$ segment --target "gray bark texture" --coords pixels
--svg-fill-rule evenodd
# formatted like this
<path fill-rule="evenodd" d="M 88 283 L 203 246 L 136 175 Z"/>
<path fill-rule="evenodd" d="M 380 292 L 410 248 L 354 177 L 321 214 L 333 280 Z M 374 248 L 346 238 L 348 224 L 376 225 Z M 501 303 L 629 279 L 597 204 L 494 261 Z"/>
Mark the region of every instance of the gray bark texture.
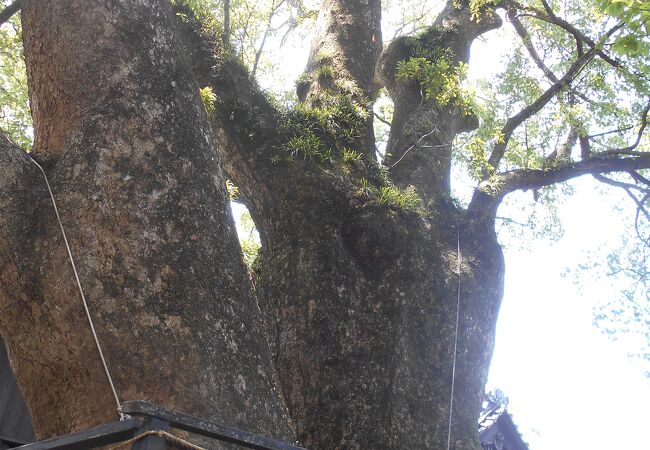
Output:
<path fill-rule="evenodd" d="M 492 350 L 495 322 L 502 294 L 504 264 L 493 226 L 497 201 L 479 192 L 469 211 L 456 207 L 449 196 L 450 144 L 456 134 L 476 126 L 475 120 L 452 106 L 423 100 L 418 84 L 395 81 L 395 64 L 412 56 L 416 40 L 397 40 L 382 51 L 380 0 L 327 0 L 324 4 L 305 75 L 297 86 L 302 108 L 287 112 L 277 110 L 256 87 L 244 68 L 184 9 L 182 21 L 166 0 L 25 0 L 22 13 L 25 49 L 36 141 L 32 153 L 47 171 L 120 400 L 142 399 L 314 449 L 446 449 L 457 308 L 460 302 L 451 449 L 477 450 L 477 418 Z M 116 418 L 115 405 L 87 323 L 59 228 L 40 172 L 24 152 L 3 138 L 0 142 L 0 328 L 11 354 L 12 364 L 41 438 L 81 429 Z M 456 61 L 467 61 L 471 40 L 499 24 L 488 11 L 479 25 L 470 21 L 467 1 L 453 1 L 431 27 L 425 45 L 447 49 Z M 262 249 L 253 289 L 242 261 L 224 187 L 226 177 L 236 182 L 261 234 Z M 371 108 L 380 82 L 388 89 L 396 105 L 385 166 L 376 161 Z M 411 209 L 385 196 L 412 187 L 422 204 Z M 208 116 L 199 100 L 198 88 L 210 85 L 217 97 L 214 115 Z M 424 144 L 442 146 L 440 151 L 426 150 Z"/>
<path fill-rule="evenodd" d="M 25 50 L 36 138 L 33 152 L 46 169 L 76 261 L 83 287 L 121 400 L 143 399 L 289 441 L 293 436 L 275 380 L 257 306 L 251 294 L 225 192 L 224 179 L 197 86 L 174 30 L 174 16 L 168 1 L 114 1 L 58 0 L 46 2 L 26 1 L 23 10 Z M 0 328 L 11 353 L 14 370 L 34 419 L 37 434 L 42 438 L 77 430 L 118 418 L 116 408 L 87 323 L 59 227 L 40 172 L 20 151 L 3 141 L 0 186 L 2 228 L 0 271 L 2 275 Z"/>

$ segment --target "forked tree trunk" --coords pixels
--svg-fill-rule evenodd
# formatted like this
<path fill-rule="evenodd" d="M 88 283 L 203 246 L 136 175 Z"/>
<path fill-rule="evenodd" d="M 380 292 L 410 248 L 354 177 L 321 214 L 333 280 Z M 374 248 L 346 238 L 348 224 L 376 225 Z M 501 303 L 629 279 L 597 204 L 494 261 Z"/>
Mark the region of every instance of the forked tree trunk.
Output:
<path fill-rule="evenodd" d="M 292 439 L 286 411 L 276 386 L 258 309 L 252 297 L 224 190 L 224 180 L 195 82 L 174 30 L 169 2 L 164 0 L 87 1 L 83 0 L 24 1 L 23 12 L 25 50 L 36 139 L 33 155 L 45 166 L 76 261 L 78 271 L 120 400 L 144 399 L 282 439 Z M 78 430 L 117 418 L 116 406 L 94 343 L 45 182 L 37 167 L 19 150 L 2 141 L 0 175 L 0 280 L 0 329 L 9 348 L 15 373 L 31 410 L 38 436 L 42 438 Z"/>
<path fill-rule="evenodd" d="M 379 1 L 328 0 L 301 94 L 308 113 L 281 114 L 254 88 L 245 71 L 199 30 L 188 11 L 179 21 L 165 0 L 54 0 L 46 2 L 27 0 L 23 10 L 26 55 L 36 136 L 34 154 L 43 162 L 51 182 L 120 399 L 144 399 L 285 440 L 297 438 L 302 446 L 317 449 L 445 449 L 449 437 L 454 450 L 478 448 L 476 421 L 492 348 L 495 322 L 502 291 L 503 259 L 492 227 L 496 204 L 488 198 L 468 211 L 455 207 L 449 198 L 448 150 L 424 161 L 411 181 L 407 162 L 384 175 L 375 159 L 369 106 L 375 93 L 374 70 L 381 47 Z M 88 326 L 52 206 L 39 171 L 19 149 L 2 140 L 0 151 L 0 307 L 0 329 L 11 351 L 13 364 L 41 437 L 78 430 L 116 417 L 115 405 Z M 395 159 L 404 155 L 426 125 L 439 125 L 430 142 L 448 144 L 456 133 L 472 126 L 453 108 L 440 108 L 417 99 L 410 84 L 396 110 L 396 123 L 405 126 L 392 132 Z M 257 284 L 258 307 L 252 296 L 227 205 L 221 166 L 240 187 L 260 230 L 263 246 Z M 469 15 L 467 2 L 448 13 L 450 20 L 435 24 L 441 36 L 436 44 L 457 50 L 456 60 L 466 60 L 470 40 L 496 24 L 455 26 Z M 396 188 L 386 177 L 402 188 L 415 185 L 424 203 L 417 211 L 380 199 L 381 189 Z M 218 97 L 210 127 L 197 94 L 198 86 L 211 85 Z M 317 156 L 296 144 L 314 136 L 320 140 Z M 338 108 L 328 120 L 320 120 L 330 101 Z M 454 354 L 457 358 L 454 382 L 453 415 L 450 409 Z"/>
<path fill-rule="evenodd" d="M 358 3 L 336 0 L 326 3 L 335 12 L 323 14 L 305 76 L 298 89 L 308 112 L 279 114 L 251 84 L 242 68 L 220 53 L 217 43 L 188 24 L 180 25 L 200 85 L 211 85 L 218 97 L 213 125 L 227 174 L 239 186 L 260 231 L 262 246 L 257 283 L 258 300 L 267 326 L 274 360 L 300 444 L 313 449 L 380 449 L 447 448 L 457 315 L 460 311 L 451 438 L 452 449 L 477 449 L 477 419 L 492 350 L 496 316 L 502 295 L 503 259 L 493 228 L 496 204 L 479 196 L 471 212 L 453 206 L 449 196 L 449 149 L 445 150 L 447 164 L 425 160 L 414 181 L 426 205 L 415 213 L 377 200 L 375 189 L 387 187 L 375 158 L 363 113 L 357 123 L 335 115 L 352 103 L 362 111 L 373 94 L 372 77 L 379 53 L 343 51 L 340 47 L 373 49 L 380 38 L 376 2 Z M 434 123 L 436 127 L 430 141 L 449 143 L 457 132 L 470 128 L 475 120 L 463 117 L 454 107 L 438 108 L 407 91 L 412 85 L 402 88 L 408 98 L 398 104 L 395 121 L 412 125 L 398 131 L 402 147 L 395 146 L 396 159 L 416 140 L 421 129 Z M 454 49 L 457 60 L 467 60 L 469 44 L 479 34 L 498 25 L 498 20 L 484 20 L 480 25 L 469 22 L 467 11 L 452 10 L 450 23 L 434 25 L 441 38 L 432 44 Z M 296 144 L 303 136 L 316 136 L 332 153 L 323 157 L 324 148 Z M 330 114 L 341 131 L 335 134 L 310 114 Z M 387 57 L 383 69 L 409 57 L 407 52 Z M 402 187 L 409 186 L 407 170 L 391 174 Z M 342 149 L 357 151 L 358 159 L 343 161 Z M 303 129 L 295 131 L 296 121 Z"/>

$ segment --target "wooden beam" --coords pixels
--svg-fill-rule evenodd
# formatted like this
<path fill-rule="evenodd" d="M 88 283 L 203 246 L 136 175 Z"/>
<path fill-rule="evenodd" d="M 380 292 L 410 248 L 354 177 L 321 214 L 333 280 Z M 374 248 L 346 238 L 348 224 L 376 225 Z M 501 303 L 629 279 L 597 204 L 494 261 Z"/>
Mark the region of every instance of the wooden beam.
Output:
<path fill-rule="evenodd" d="M 177 411 L 165 409 L 157 405 L 143 401 L 127 401 L 122 404 L 121 412 L 130 416 L 138 416 L 155 417 L 167 422 L 173 428 L 195 433 L 224 442 L 234 443 L 243 447 L 258 450 L 304 450 L 306 449 L 244 431 L 224 426 Z"/>
<path fill-rule="evenodd" d="M 23 450 L 84 450 L 96 447 L 120 442 L 132 438 L 141 425 L 139 419 L 129 419 L 124 421 L 114 422 L 96 427 L 83 431 L 49 439 L 26 445 L 17 448 Z"/>

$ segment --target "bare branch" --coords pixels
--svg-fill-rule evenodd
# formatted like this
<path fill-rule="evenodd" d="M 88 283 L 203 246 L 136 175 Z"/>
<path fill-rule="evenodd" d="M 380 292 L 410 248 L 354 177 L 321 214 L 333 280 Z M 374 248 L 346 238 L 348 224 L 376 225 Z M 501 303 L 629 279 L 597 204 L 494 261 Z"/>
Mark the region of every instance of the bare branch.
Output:
<path fill-rule="evenodd" d="M 650 152 L 638 156 L 625 158 L 617 157 L 605 157 L 600 154 L 579 162 L 565 164 L 556 168 L 542 169 L 522 169 L 505 172 L 497 175 L 491 179 L 481 183 L 479 190 L 496 193 L 495 197 L 502 197 L 506 194 L 518 190 L 525 190 L 538 188 L 561 182 L 587 174 L 598 174 L 616 172 L 627 172 L 642 169 L 650 168 Z"/>
<path fill-rule="evenodd" d="M 619 188 L 627 190 L 635 190 L 645 192 L 647 192 L 647 189 L 633 184 L 624 182 L 617 180 L 612 179 L 600 174 L 592 174 L 593 177 L 600 182 Z"/>
<path fill-rule="evenodd" d="M 608 150 L 598 154 L 607 156 L 612 155 L 637 155 L 646 153 L 644 152 L 636 152 L 635 150 L 640 143 L 644 132 L 648 124 L 648 115 L 650 111 L 650 97 L 647 103 L 641 114 L 640 126 L 637 135 L 635 142 L 628 146 L 623 148 L 618 149 Z"/>
<path fill-rule="evenodd" d="M 637 172 L 635 171 L 630 171 L 629 174 L 633 179 L 639 183 L 644 184 L 649 187 L 650 187 L 650 180 L 649 180 L 645 177 L 644 177 Z"/>
<path fill-rule="evenodd" d="M 537 52 L 532 42 L 530 35 L 514 12 L 515 11 L 508 11 L 508 18 L 516 32 L 520 37 L 524 46 L 535 63 L 538 67 L 551 82 L 556 83 L 559 81 L 556 75 L 547 67 L 542 59 Z"/>
<path fill-rule="evenodd" d="M 596 52 L 594 48 L 592 48 L 572 64 L 563 77 L 559 79 L 537 99 L 518 113 L 508 119 L 501 131 L 503 138 L 502 142 L 495 144 L 493 151 L 488 160 L 489 164 L 496 169 L 504 155 L 508 143 L 515 129 L 525 121 L 541 110 L 546 104 L 575 78 L 593 58 Z"/>
<path fill-rule="evenodd" d="M 565 20 L 555 15 L 551 9 L 550 13 L 526 5 L 522 5 L 515 1 L 507 1 L 505 4 L 517 10 L 522 11 L 518 16 L 535 18 L 555 25 L 563 29 L 574 37 L 577 42 L 581 42 L 591 48 L 597 47 L 596 42 L 580 30 Z M 596 53 L 599 57 L 616 69 L 625 70 L 625 66 L 619 61 L 609 55 L 601 49 L 597 48 Z M 616 30 L 620 28 L 619 26 Z"/>
<path fill-rule="evenodd" d="M 399 37 L 403 34 L 405 29 L 411 25 L 416 24 L 424 19 L 428 15 L 431 13 L 431 8 L 423 8 L 420 14 L 410 20 L 404 22 L 397 28 L 393 34 L 392 38 L 393 40 Z M 414 28 L 411 32 L 416 32 L 421 29 L 426 27 L 420 27 L 418 28 Z"/>
<path fill-rule="evenodd" d="M 549 4 L 546 0 L 541 0 L 543 6 L 548 15 L 555 18 L 556 16 L 554 13 L 554 12 Z"/>
<path fill-rule="evenodd" d="M 590 139 L 591 139 L 604 136 L 611 134 L 620 133 L 631 130 L 633 128 L 632 126 L 628 126 L 628 127 L 619 128 L 614 130 L 610 130 L 599 133 L 593 134 L 586 137 Z"/>
<path fill-rule="evenodd" d="M 225 47 L 228 48 L 230 47 L 230 40 L 231 28 L 230 24 L 231 0 L 224 0 L 223 5 L 223 13 L 224 17 L 223 26 L 223 42 Z"/>
<path fill-rule="evenodd" d="M 265 30 L 259 47 L 257 50 L 255 55 L 253 67 L 251 71 L 251 76 L 255 77 L 260 59 L 268 36 L 272 29 L 272 22 L 273 18 L 282 4 L 286 1 L 284 0 L 280 0 L 277 5 L 273 1 L 271 8 L 268 18 L 267 22 L 267 26 Z"/>
<path fill-rule="evenodd" d="M 0 12 L 0 26 L 9 20 L 16 12 L 22 8 L 22 4 L 23 0 L 16 0 Z"/>
<path fill-rule="evenodd" d="M 599 181 L 612 186 L 623 189 L 626 194 L 633 200 L 637 208 L 635 216 L 635 230 L 639 239 L 646 245 L 648 245 L 648 238 L 643 237 L 639 228 L 639 219 L 641 214 L 645 215 L 646 220 L 650 220 L 650 214 L 645 206 L 646 202 L 650 196 L 650 191 L 646 188 L 640 188 L 639 186 L 619 181 L 597 174 L 593 174 L 594 178 Z M 631 190 L 637 190 L 644 194 L 643 198 L 639 199 Z"/>
<path fill-rule="evenodd" d="M 374 117 L 380 121 L 381 122 L 388 126 L 391 126 L 391 122 L 390 122 L 376 113 L 377 112 L 373 112 Z"/>
<path fill-rule="evenodd" d="M 554 72 L 544 63 L 544 59 L 539 54 L 532 43 L 532 39 L 529 33 L 513 10 L 509 10 L 508 13 L 508 18 L 516 32 L 520 37 L 531 58 L 543 73 L 552 83 L 556 83 L 558 79 Z M 592 100 L 587 97 L 583 94 L 572 89 L 570 89 L 571 96 L 576 96 L 589 103 L 593 103 Z M 577 51 L 577 56 L 580 57 L 584 55 L 582 43 L 578 40 Z"/>
<path fill-rule="evenodd" d="M 650 194 L 646 194 L 642 199 L 638 199 L 631 191 L 625 190 L 628 195 L 635 203 L 637 205 L 637 209 L 635 217 L 635 228 L 638 238 L 646 245 L 648 245 L 649 237 L 643 237 L 639 228 L 639 219 L 641 214 L 645 215 L 646 220 L 650 220 L 650 214 L 646 208 L 645 209 L 645 204 L 650 196 Z"/>

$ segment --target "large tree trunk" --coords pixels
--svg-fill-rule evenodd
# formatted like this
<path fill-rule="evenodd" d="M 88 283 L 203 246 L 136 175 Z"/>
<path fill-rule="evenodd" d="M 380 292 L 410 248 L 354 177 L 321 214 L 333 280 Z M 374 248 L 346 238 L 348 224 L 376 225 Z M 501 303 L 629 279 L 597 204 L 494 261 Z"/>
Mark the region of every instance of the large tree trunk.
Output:
<path fill-rule="evenodd" d="M 83 0 L 24 1 L 23 12 L 25 50 L 36 139 L 33 153 L 45 166 L 78 269 L 79 275 L 120 400 L 144 399 L 282 439 L 292 439 L 285 407 L 278 393 L 258 310 L 252 297 L 227 202 L 222 174 L 196 83 L 178 43 L 169 2 L 145 0 L 90 2 Z M 0 279 L 0 329 L 9 348 L 15 373 L 32 413 L 39 438 L 65 433 L 117 418 L 116 406 L 94 343 L 45 182 L 37 167 L 18 149 L 3 141 L 0 153 Z"/>
<path fill-rule="evenodd" d="M 360 448 L 376 449 L 443 448 L 447 440 L 457 308 L 460 300 L 460 315 L 453 413 L 452 448 L 475 448 L 476 422 L 493 344 L 494 323 L 501 296 L 503 268 L 502 257 L 493 233 L 450 209 L 437 211 L 444 219 L 435 224 L 415 215 L 398 214 L 391 218 L 389 208 L 360 204 L 353 199 L 332 200 L 334 188 L 329 180 L 307 186 L 304 180 L 287 188 L 301 191 L 291 203 L 279 203 L 271 220 L 261 220 L 263 251 L 259 287 L 261 306 L 272 336 L 272 348 L 289 408 L 301 442 L 309 448 L 335 449 Z M 458 271 L 458 235 L 461 247 L 460 275 Z"/>
<path fill-rule="evenodd" d="M 327 0 L 303 85 L 299 86 L 304 109 L 280 114 L 255 87 L 247 75 L 193 19 L 177 20 L 166 1 L 30 0 L 24 6 L 25 47 L 36 136 L 34 151 L 47 170 L 120 399 L 144 399 L 286 440 L 296 435 L 301 445 L 315 449 L 404 449 L 445 448 L 449 438 L 453 449 L 478 449 L 476 421 L 489 361 L 502 286 L 503 262 L 493 225 L 496 202 L 486 198 L 466 211 L 453 205 L 449 195 L 449 148 L 412 159 L 407 155 L 427 131 L 426 143 L 446 148 L 456 134 L 475 125 L 455 107 L 423 102 L 414 83 L 397 86 L 393 77 L 396 62 L 408 58 L 412 49 L 397 43 L 384 51 L 382 81 L 397 99 L 388 170 L 382 170 L 375 157 L 370 107 L 376 91 L 375 69 L 381 48 L 379 1 Z M 0 329 L 11 351 L 13 364 L 41 437 L 84 428 L 116 417 L 115 405 L 90 332 L 52 206 L 40 172 L 19 149 L 2 140 L 0 175 L 0 305 L 7 313 L 0 318 Z M 228 176 L 238 184 L 260 230 L 262 248 L 256 304 L 241 259 L 227 205 L 220 160 Z M 436 46 L 451 49 L 456 61 L 466 61 L 470 42 L 497 22 L 469 23 L 469 3 L 453 1 L 433 28 Z M 199 86 L 210 85 L 218 96 L 210 126 L 196 91 Z M 413 185 L 423 202 L 418 208 L 402 206 L 389 196 Z M 282 389 L 274 389 L 277 372 Z"/>
<path fill-rule="evenodd" d="M 284 394 L 301 445 L 316 449 L 398 449 L 447 447 L 457 311 L 460 311 L 451 435 L 452 449 L 473 449 L 478 447 L 476 422 L 492 350 L 495 321 L 502 294 L 503 259 L 493 228 L 495 204 L 489 200 L 466 212 L 454 206 L 449 197 L 449 149 L 429 155 L 415 175 L 410 161 L 390 174 L 399 186 L 415 185 L 426 204 L 415 212 L 378 200 L 376 192 L 389 187 L 376 160 L 363 109 L 373 94 L 372 77 L 379 53 L 332 51 L 332 47 L 373 49 L 381 35 L 367 31 L 376 30 L 379 19 L 376 9 L 378 2 L 356 3 L 353 8 L 344 0 L 327 2 L 303 82 L 298 87 L 305 111 L 278 113 L 254 87 L 240 66 L 219 54 L 218 44 L 187 23 L 181 26 L 199 83 L 211 85 L 217 94 L 217 112 L 213 124 L 227 174 L 239 187 L 261 234 L 262 248 L 256 289 Z M 397 102 L 392 156 L 397 160 L 432 122 L 437 127 L 430 141 L 450 143 L 456 133 L 472 127 L 476 120 L 464 117 L 452 104 L 443 108 L 415 97 L 416 86 L 410 85 L 395 94 L 407 97 Z M 480 25 L 469 22 L 467 10 L 450 9 L 451 20 L 433 27 L 439 40 L 431 44 L 454 49 L 457 60 L 467 60 L 469 44 L 478 34 L 498 25 L 498 20 L 485 21 Z M 394 70 L 396 62 L 409 56 L 390 47 L 382 65 L 384 72 Z M 344 161 L 343 149 L 358 151 L 359 159 Z M 317 115 L 329 113 L 328 120 L 338 124 L 334 132 Z M 359 113 L 350 120 L 350 107 Z M 310 135 L 311 145 L 299 140 Z M 353 60 L 355 55 L 363 59 L 363 65 Z"/>

